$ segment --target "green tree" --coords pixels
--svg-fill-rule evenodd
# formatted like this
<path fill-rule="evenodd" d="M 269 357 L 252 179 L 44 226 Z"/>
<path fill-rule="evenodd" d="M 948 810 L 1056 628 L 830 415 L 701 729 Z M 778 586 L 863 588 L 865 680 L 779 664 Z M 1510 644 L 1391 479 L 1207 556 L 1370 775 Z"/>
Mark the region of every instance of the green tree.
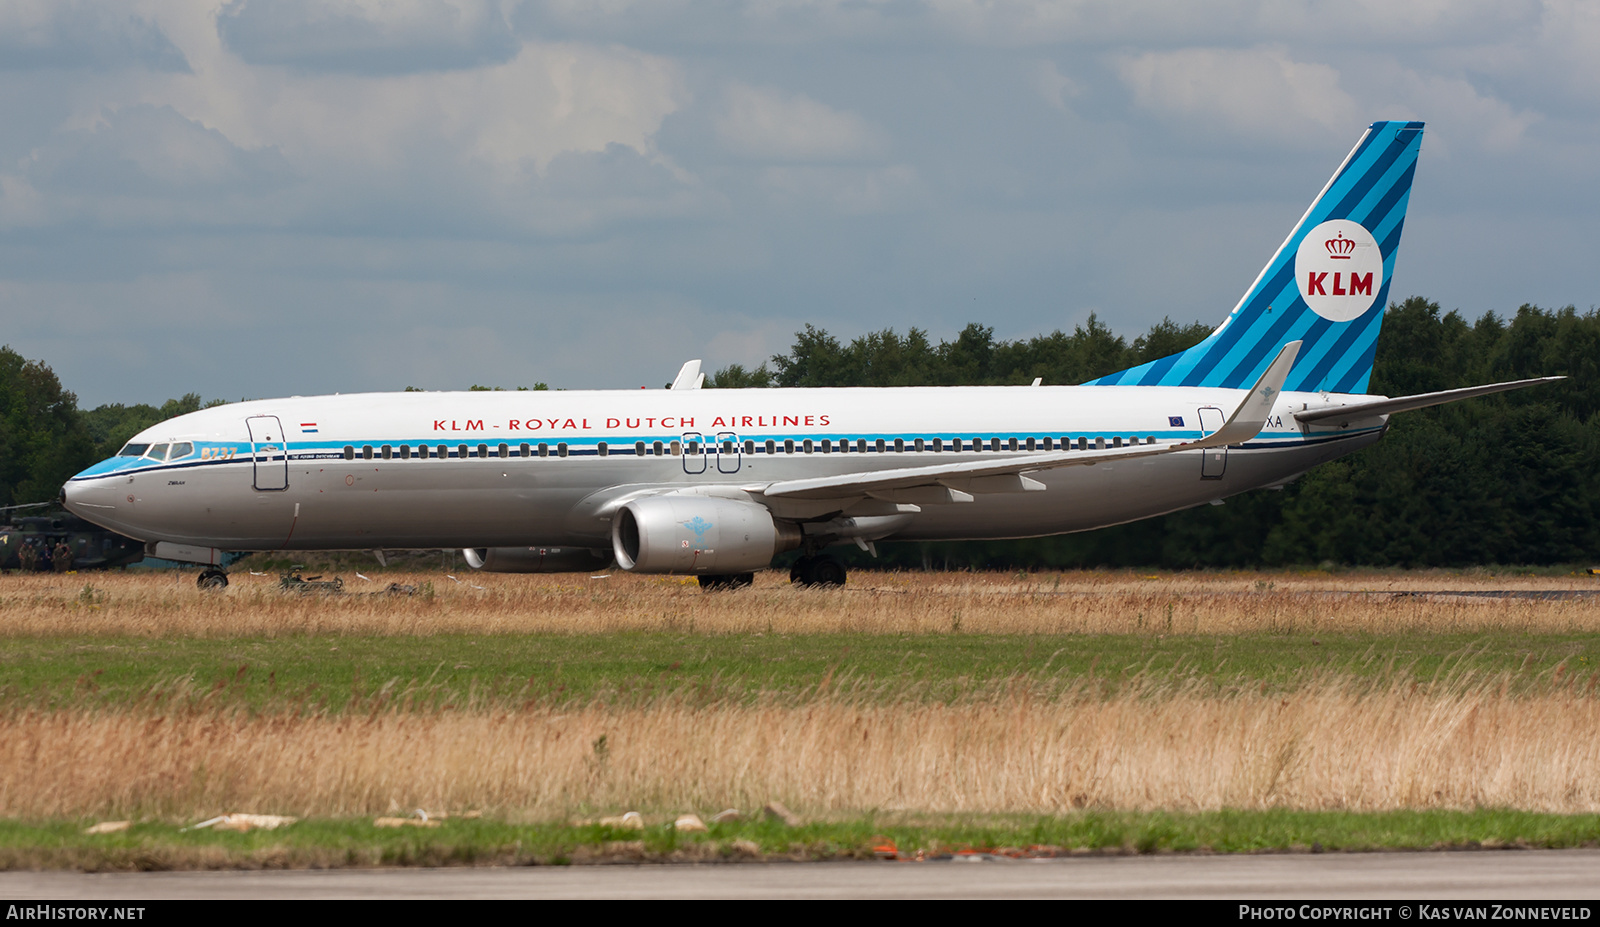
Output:
<path fill-rule="evenodd" d="M 96 460 L 94 443 L 78 411 L 75 394 L 63 388 L 52 370 L 41 362 L 27 360 L 8 346 L 0 347 L 0 506 L 55 500 L 64 480 Z"/>

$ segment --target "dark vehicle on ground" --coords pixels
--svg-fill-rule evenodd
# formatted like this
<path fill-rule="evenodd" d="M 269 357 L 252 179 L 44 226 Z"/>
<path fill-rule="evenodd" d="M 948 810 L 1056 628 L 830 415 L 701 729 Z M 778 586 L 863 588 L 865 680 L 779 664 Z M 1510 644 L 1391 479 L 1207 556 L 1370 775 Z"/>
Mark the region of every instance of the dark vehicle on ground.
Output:
<path fill-rule="evenodd" d="M 98 570 L 138 563 L 144 558 L 144 543 L 99 527 L 70 514 L 58 513 L 6 518 L 0 524 L 0 571 L 56 572 L 59 560 L 61 570 Z M 63 561 L 62 550 L 70 552 L 70 556 Z"/>

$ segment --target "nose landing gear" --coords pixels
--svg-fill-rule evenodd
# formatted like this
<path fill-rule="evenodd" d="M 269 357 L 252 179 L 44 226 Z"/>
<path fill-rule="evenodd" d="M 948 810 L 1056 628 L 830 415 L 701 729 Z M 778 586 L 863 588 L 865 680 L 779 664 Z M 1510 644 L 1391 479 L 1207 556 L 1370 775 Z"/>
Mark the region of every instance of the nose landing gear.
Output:
<path fill-rule="evenodd" d="M 197 580 L 197 587 L 203 590 L 220 590 L 228 586 L 228 576 L 222 569 L 210 568 L 201 572 Z"/>

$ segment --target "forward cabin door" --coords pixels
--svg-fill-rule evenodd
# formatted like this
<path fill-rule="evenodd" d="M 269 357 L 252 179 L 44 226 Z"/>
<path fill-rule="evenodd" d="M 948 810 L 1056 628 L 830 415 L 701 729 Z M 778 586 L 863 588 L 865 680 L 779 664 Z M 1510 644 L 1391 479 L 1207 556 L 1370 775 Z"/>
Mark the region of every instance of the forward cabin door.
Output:
<path fill-rule="evenodd" d="M 1217 480 L 1223 478 L 1227 461 L 1227 446 L 1204 449 L 1202 464 L 1201 479 Z M 1226 420 L 1223 411 L 1214 407 L 1204 407 L 1197 410 L 1203 434 L 1208 436 L 1222 428 Z"/>
<path fill-rule="evenodd" d="M 261 491 L 280 491 L 288 488 L 288 468 L 287 449 L 281 424 L 276 416 L 250 416 L 246 421 L 252 444 L 252 453 L 254 464 L 254 489 Z"/>

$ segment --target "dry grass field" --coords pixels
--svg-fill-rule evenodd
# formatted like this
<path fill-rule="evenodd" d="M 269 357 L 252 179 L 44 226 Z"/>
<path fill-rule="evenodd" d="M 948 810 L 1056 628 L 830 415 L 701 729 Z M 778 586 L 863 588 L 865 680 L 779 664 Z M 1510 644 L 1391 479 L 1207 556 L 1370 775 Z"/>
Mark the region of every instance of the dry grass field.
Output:
<path fill-rule="evenodd" d="M 238 570 L 225 592 L 200 592 L 188 572 L 0 576 L 0 637 L 98 635 L 164 637 L 263 636 L 290 634 L 382 635 L 592 633 L 671 631 L 705 634 L 771 633 L 924 634 L 1232 634 L 1313 632 L 1458 633 L 1478 630 L 1589 634 L 1600 631 L 1600 600 L 1491 598 L 1447 594 L 1488 590 L 1543 591 L 1600 590 L 1596 577 L 1431 573 L 1222 573 L 1143 575 L 1134 573 L 942 574 L 858 572 L 843 590 L 798 589 L 777 572 L 762 573 L 752 589 L 707 595 L 691 579 L 615 573 L 601 579 L 582 574 L 532 576 L 503 574 L 373 573 L 371 582 L 345 572 L 345 596 L 283 595 L 276 577 Z M 394 598 L 380 593 L 391 582 L 418 586 L 422 594 Z"/>
<path fill-rule="evenodd" d="M 657 815 L 784 802 L 807 815 L 839 818 L 873 812 L 1060 814 L 1088 810 L 1337 809 L 1351 811 L 1500 808 L 1563 813 L 1600 812 L 1600 700 L 1591 666 L 1563 659 L 1530 689 L 1505 672 L 1452 671 L 1430 679 L 1399 673 L 1358 680 L 1334 668 L 1303 672 L 1293 686 L 1203 685 L 1190 675 L 1136 675 L 1108 689 L 1081 675 L 996 677 L 952 700 L 864 690 L 825 675 L 803 696 L 697 697 L 685 687 L 642 700 L 368 699 L 363 708 L 263 707 L 200 697 L 51 704 L 18 692 L 5 677 L 21 670 L 0 658 L 0 818 L 32 820 L 116 816 L 190 820 L 232 810 L 338 817 L 416 808 L 482 812 L 504 820 L 558 820 L 636 809 Z M 0 654 L 56 639 L 148 642 L 205 639 L 389 640 L 472 634 L 493 640 L 593 635 L 608 646 L 634 632 L 672 632 L 676 639 L 832 635 L 914 640 L 927 652 L 971 636 L 1060 636 L 1063 648 L 1086 636 L 1231 638 L 1243 649 L 1270 638 L 1328 635 L 1554 635 L 1586 643 L 1600 631 L 1600 598 L 1474 597 L 1456 593 L 1586 591 L 1592 577 L 1435 574 L 857 574 L 845 590 L 801 590 L 768 573 L 749 591 L 709 594 L 678 578 L 374 573 L 370 584 L 347 572 L 345 596 L 284 595 L 273 577 L 239 572 L 225 593 L 198 592 L 189 573 L 0 577 Z M 417 596 L 377 595 L 390 581 L 420 586 Z"/>
<path fill-rule="evenodd" d="M 692 705 L 668 700 L 640 707 L 594 706 L 572 710 L 533 705 L 517 711 L 380 711 L 361 717 L 212 711 L 7 711 L 0 718 L 0 816 L 27 819 L 148 816 L 185 821 L 234 810 L 321 816 L 369 815 L 421 807 L 436 812 L 478 810 L 506 820 L 546 820 L 632 808 L 657 814 L 755 807 L 775 798 L 808 815 L 848 817 L 868 811 L 1062 814 L 1076 810 L 1336 809 L 1353 811 L 1502 808 L 1569 813 L 1600 811 L 1600 702 L 1584 682 L 1536 697 L 1510 697 L 1492 682 L 1359 691 L 1331 679 L 1283 696 L 1243 692 L 1222 698 L 1156 686 L 1101 698 L 1034 699 L 1019 694 L 957 704 L 858 704 L 846 697 L 822 696 L 803 706 Z"/>

